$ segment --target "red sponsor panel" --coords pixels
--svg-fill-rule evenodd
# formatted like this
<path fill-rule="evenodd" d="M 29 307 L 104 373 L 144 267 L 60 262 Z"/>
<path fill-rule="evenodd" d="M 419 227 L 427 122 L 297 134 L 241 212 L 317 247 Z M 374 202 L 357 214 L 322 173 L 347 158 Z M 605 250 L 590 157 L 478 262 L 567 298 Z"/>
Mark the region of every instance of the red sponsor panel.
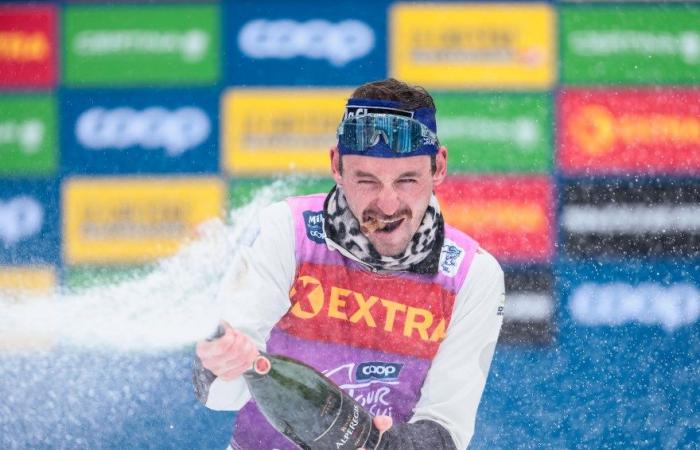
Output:
<path fill-rule="evenodd" d="M 558 139 L 557 164 L 563 173 L 574 175 L 603 174 L 696 174 L 700 169 L 700 89 L 567 89 L 560 93 L 558 99 Z"/>
<path fill-rule="evenodd" d="M 35 5 L 31 6 L 17 5 L 0 6 L 0 88 L 49 88 L 54 86 L 56 82 L 57 64 L 57 43 L 56 39 L 57 9 L 51 5 Z"/>
<path fill-rule="evenodd" d="M 479 244 L 502 262 L 549 262 L 552 256 L 554 239 L 552 222 L 553 210 L 553 184 L 547 176 L 466 176 L 448 178 L 436 191 L 446 223 L 458 228 L 477 240 Z"/>
<path fill-rule="evenodd" d="M 359 270 L 352 273 L 344 266 L 304 263 L 298 271 L 297 278 L 290 292 L 292 308 L 279 323 L 281 330 L 302 338 L 353 345 L 359 347 L 408 355 L 423 358 L 431 358 L 435 354 L 449 324 L 455 297 L 452 293 L 435 284 L 423 283 L 407 278 L 388 277 Z"/>

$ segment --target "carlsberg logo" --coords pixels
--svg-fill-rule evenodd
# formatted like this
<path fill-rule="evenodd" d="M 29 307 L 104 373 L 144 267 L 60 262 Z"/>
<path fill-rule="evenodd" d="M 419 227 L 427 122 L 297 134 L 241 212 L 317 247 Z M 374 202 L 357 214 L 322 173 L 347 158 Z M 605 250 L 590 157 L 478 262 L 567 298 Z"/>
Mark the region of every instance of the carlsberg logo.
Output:
<path fill-rule="evenodd" d="M 20 195 L 6 202 L 0 201 L 0 241 L 6 247 L 12 246 L 24 239 L 39 233 L 43 225 L 44 217 L 44 211 L 40 203 L 30 196 Z"/>
<path fill-rule="evenodd" d="M 45 126 L 43 122 L 37 119 L 30 119 L 23 121 L 14 121 L 0 122 L 0 146 L 3 145 L 17 144 L 23 153 L 30 155 L 36 153 L 40 148 L 45 136 Z"/>
<path fill-rule="evenodd" d="M 126 107 L 109 110 L 97 107 L 88 110 L 81 114 L 76 123 L 75 132 L 78 142 L 85 147 L 93 150 L 112 149 L 122 149 L 137 146 L 147 149 L 164 149 L 169 156 L 176 157 L 204 142 L 210 135 L 211 125 L 209 118 L 201 109 L 193 107 L 182 107 L 172 111 L 158 107 L 152 107 L 139 111 Z"/>
<path fill-rule="evenodd" d="M 572 32 L 569 37 L 569 42 L 573 50 L 580 54 L 588 56 L 606 56 L 624 53 L 631 53 L 645 56 L 658 55 L 679 55 L 686 64 L 700 64 L 700 34 L 693 31 L 687 31 L 677 34 L 669 33 L 625 30 L 613 31 L 588 30 Z"/>
<path fill-rule="evenodd" d="M 325 20 L 310 20 L 306 22 L 299 22 L 292 20 L 278 20 L 270 21 L 262 19 L 258 19 L 248 22 L 240 31 L 238 37 L 239 48 L 243 53 L 252 58 L 271 58 L 288 59 L 298 57 L 306 57 L 312 59 L 327 59 L 333 66 L 341 67 L 353 60 L 366 56 L 374 47 L 375 38 L 373 30 L 366 23 L 356 20 L 346 20 L 336 23 L 332 23 Z"/>
<path fill-rule="evenodd" d="M 193 63 L 201 61 L 206 53 L 210 42 L 210 36 L 202 29 L 192 29 L 185 32 L 171 31 L 173 32 L 134 29 L 132 30 L 98 31 L 83 31 L 78 34 L 73 43 L 74 49 L 78 55 L 88 56 L 118 54 L 150 54 L 154 55 L 180 53 L 184 62 Z"/>

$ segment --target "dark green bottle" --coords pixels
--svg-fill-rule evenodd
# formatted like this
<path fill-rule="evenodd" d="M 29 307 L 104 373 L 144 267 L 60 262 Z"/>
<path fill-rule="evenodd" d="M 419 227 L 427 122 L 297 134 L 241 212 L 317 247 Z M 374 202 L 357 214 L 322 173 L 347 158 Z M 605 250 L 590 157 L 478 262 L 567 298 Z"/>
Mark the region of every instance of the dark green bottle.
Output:
<path fill-rule="evenodd" d="M 259 409 L 273 427 L 283 434 L 303 450 L 356 449 L 362 447 L 375 450 L 380 440 L 379 430 L 372 424 L 372 416 L 368 413 L 352 398 L 326 377 L 312 368 L 296 360 L 282 356 L 261 353 L 254 362 L 253 368 L 244 373 L 244 378 Z"/>

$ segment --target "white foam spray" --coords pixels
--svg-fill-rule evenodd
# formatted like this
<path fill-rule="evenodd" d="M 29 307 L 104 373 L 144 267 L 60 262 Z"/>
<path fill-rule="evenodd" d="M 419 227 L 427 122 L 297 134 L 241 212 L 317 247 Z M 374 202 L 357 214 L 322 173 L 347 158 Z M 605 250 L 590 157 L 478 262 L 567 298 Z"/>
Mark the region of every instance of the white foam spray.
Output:
<path fill-rule="evenodd" d="M 92 287 L 72 292 L 65 291 L 29 301 L 19 297 L 0 296 L 0 334 L 19 330 L 23 336 L 45 336 L 56 339 L 59 344 L 83 348 L 108 349 L 149 352 L 180 348 L 211 335 L 216 327 L 221 311 L 217 298 L 218 285 L 225 272 L 232 269 L 240 247 L 249 244 L 257 227 L 257 218 L 261 209 L 275 200 L 289 194 L 293 184 L 279 180 L 259 190 L 249 204 L 230 212 L 229 224 L 216 218 L 198 227 L 197 236 L 185 243 L 176 255 L 158 262 L 153 270 L 144 276 L 135 276 L 120 282 Z"/>

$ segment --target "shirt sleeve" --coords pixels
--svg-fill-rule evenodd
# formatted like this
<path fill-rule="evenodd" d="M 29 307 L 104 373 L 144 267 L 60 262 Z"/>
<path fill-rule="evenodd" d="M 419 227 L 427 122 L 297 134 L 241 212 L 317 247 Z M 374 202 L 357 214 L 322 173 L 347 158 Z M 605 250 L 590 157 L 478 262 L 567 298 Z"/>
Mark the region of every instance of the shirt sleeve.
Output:
<path fill-rule="evenodd" d="M 288 293 L 293 281 L 296 269 L 295 256 L 294 228 L 290 209 L 286 202 L 278 202 L 261 211 L 257 234 L 251 246 L 242 249 L 222 281 L 218 296 L 219 304 L 223 305 L 222 320 L 251 337 L 260 350 L 264 350 L 270 331 L 283 315 L 288 311 L 290 304 Z M 194 371 L 195 387 L 199 400 L 212 410 L 238 410 L 251 398 L 242 376 L 233 381 L 224 381 L 217 378 L 212 374 L 198 373 L 204 370 L 195 360 Z M 202 383 L 210 383 L 206 387 Z"/>
<path fill-rule="evenodd" d="M 464 283 L 457 296 L 452 318 L 445 337 L 432 363 L 421 391 L 421 397 L 409 422 L 413 423 L 423 420 L 435 421 L 447 429 L 458 449 L 465 449 L 473 435 L 478 406 L 483 392 L 502 323 L 502 309 L 505 299 L 504 279 L 503 272 L 496 260 L 483 249 L 478 249 Z"/>

